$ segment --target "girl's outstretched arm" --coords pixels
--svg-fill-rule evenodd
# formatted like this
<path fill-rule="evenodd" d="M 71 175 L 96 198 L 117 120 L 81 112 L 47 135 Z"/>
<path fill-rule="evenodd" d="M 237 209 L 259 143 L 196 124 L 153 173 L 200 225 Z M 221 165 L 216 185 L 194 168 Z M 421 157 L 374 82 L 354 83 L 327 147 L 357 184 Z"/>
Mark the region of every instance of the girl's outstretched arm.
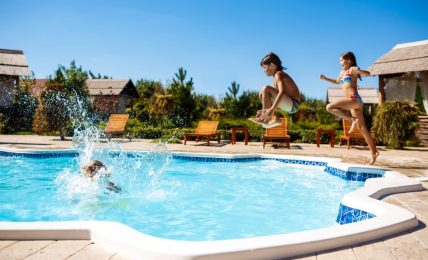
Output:
<path fill-rule="evenodd" d="M 339 84 L 340 80 L 339 82 L 339 79 L 333 79 L 329 78 L 322 74 L 320 75 L 320 79 L 327 81 L 334 84 Z"/>
<path fill-rule="evenodd" d="M 358 67 L 352 67 L 351 70 L 351 72 L 358 75 L 358 74 L 364 77 L 369 76 L 371 75 L 370 71 L 364 70 L 362 70 Z"/>

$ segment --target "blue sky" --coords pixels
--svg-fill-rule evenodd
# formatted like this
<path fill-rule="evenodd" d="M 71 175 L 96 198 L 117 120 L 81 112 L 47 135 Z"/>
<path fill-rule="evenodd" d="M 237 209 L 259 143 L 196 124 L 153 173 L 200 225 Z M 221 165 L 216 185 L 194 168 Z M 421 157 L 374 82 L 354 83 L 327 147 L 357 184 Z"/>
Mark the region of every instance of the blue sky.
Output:
<path fill-rule="evenodd" d="M 349 50 L 355 53 L 360 67 L 366 68 L 396 44 L 428 39 L 428 1 L 389 1 L 385 0 L 371 1 L 283 1 L 226 0 L 134 1 L 48 1 L 1 0 L 0 48 L 23 50 L 31 69 L 38 78 L 44 78 L 53 73 L 59 64 L 68 65 L 72 59 L 85 69 L 117 78 L 131 78 L 135 81 L 142 78 L 165 81 L 171 80 L 181 65 L 194 80 L 196 92 L 214 95 L 217 99 L 223 95 L 232 81 L 237 81 L 243 90 L 258 90 L 265 84 L 271 84 L 272 79 L 265 76 L 259 66 L 260 60 L 270 51 L 277 53 L 300 88 L 308 96 L 324 98 L 329 84 L 318 79 L 321 73 L 336 78 L 340 70 L 337 57 L 343 52 Z M 369 77 L 360 82 L 360 86 L 377 87 L 377 77 Z"/>

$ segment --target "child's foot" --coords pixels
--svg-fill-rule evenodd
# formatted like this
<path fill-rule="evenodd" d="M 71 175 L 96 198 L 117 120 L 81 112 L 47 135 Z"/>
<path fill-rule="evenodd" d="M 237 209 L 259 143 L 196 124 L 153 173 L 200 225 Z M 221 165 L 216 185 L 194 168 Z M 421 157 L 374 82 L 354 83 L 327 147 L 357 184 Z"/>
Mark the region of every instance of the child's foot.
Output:
<path fill-rule="evenodd" d="M 348 132 L 349 133 L 353 132 L 355 128 L 358 124 L 358 119 L 356 118 L 352 118 L 351 121 L 352 123 L 350 128 Z"/>
<path fill-rule="evenodd" d="M 282 123 L 280 119 L 275 118 L 273 119 L 266 124 L 268 125 L 264 128 L 270 128 L 281 125 Z"/>
<path fill-rule="evenodd" d="M 258 110 L 256 113 L 255 119 L 256 118 L 260 118 L 266 110 L 267 109 L 260 109 L 262 110 Z"/>
<path fill-rule="evenodd" d="M 268 125 L 266 120 L 262 120 L 262 119 L 255 117 L 257 118 L 248 118 L 248 120 L 252 121 L 252 122 L 257 124 L 262 125 L 263 128 L 267 128 Z"/>
<path fill-rule="evenodd" d="M 371 154 L 372 156 L 371 161 L 370 159 L 369 165 L 373 165 L 376 161 L 378 156 L 379 156 L 379 152 L 377 150 L 376 152 Z"/>

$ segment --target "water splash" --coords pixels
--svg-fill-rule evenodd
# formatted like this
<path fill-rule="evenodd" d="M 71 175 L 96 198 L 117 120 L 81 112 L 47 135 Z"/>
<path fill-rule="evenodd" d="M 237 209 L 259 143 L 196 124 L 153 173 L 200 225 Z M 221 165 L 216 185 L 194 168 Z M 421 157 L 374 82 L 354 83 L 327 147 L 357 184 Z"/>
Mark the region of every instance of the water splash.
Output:
<path fill-rule="evenodd" d="M 99 119 L 96 115 L 88 110 L 86 105 L 86 101 L 76 95 L 70 98 L 65 98 L 58 95 L 54 98 L 62 98 L 73 127 L 73 147 L 77 151 L 76 164 L 71 166 L 58 176 L 56 182 L 62 196 L 70 200 L 80 198 L 85 200 L 96 197 L 105 193 L 106 182 L 98 180 L 89 180 L 83 176 L 82 168 L 91 161 L 96 159 L 104 163 L 111 175 L 108 179 L 123 190 L 118 196 L 129 196 L 130 194 L 146 196 L 153 196 L 157 198 L 165 196 L 165 192 L 160 188 L 160 184 L 163 172 L 171 160 L 172 156 L 168 150 L 165 143 L 160 142 L 156 144 L 151 152 L 143 153 L 134 153 L 123 151 L 118 143 L 107 139 L 105 133 L 98 128 L 97 123 Z"/>

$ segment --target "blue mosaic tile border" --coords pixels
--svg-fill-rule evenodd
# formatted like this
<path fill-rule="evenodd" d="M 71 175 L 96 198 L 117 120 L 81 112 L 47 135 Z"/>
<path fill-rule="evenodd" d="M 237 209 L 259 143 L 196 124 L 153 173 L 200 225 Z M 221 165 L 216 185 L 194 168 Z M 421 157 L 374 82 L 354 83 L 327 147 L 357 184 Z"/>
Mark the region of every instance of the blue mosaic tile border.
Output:
<path fill-rule="evenodd" d="M 172 154 L 173 159 L 182 160 L 204 162 L 226 162 L 230 163 L 245 162 L 257 161 L 264 160 L 269 160 L 278 161 L 283 163 L 292 164 L 316 166 L 326 166 L 324 172 L 328 173 L 334 176 L 336 176 L 345 180 L 360 181 L 364 181 L 370 178 L 374 178 L 383 177 L 383 174 L 366 172 L 358 172 L 346 171 L 329 166 L 327 166 L 327 162 L 311 161 L 296 159 L 249 157 L 250 158 L 230 158 L 212 157 L 194 156 L 180 155 Z M 50 153 L 49 152 L 43 153 L 18 153 L 12 152 L 0 151 L 0 156 L 9 157 L 45 158 L 70 157 L 78 157 L 78 152 Z M 137 157 L 137 153 L 133 152 L 125 152 L 127 157 Z M 120 154 L 112 152 L 110 156 L 117 156 Z M 364 170 L 364 168 L 359 168 L 359 171 Z"/>
<path fill-rule="evenodd" d="M 18 153 L 10 152 L 0 151 L 0 156 L 7 157 L 17 157 L 36 158 L 48 158 L 67 157 L 77 157 L 78 155 L 78 153 L 77 152 L 57 153 Z"/>
<path fill-rule="evenodd" d="M 231 162 L 229 163 L 242 162 L 256 161 L 265 160 L 272 160 L 290 164 L 310 165 L 313 166 L 327 166 L 327 162 L 309 161 L 294 159 L 270 158 L 250 157 L 252 158 L 226 158 L 204 157 L 197 157 L 191 156 L 177 155 L 173 155 L 173 159 L 186 160 L 191 161 L 212 162 Z"/>
<path fill-rule="evenodd" d="M 372 218 L 376 217 L 377 216 L 373 214 L 365 211 L 353 208 L 346 206 L 341 203 L 340 204 L 339 210 L 336 222 L 340 224 L 340 225 L 352 223 Z"/>
<path fill-rule="evenodd" d="M 329 166 L 325 166 L 327 167 L 324 170 L 324 172 L 328 173 L 334 176 L 336 176 L 345 180 L 360 181 L 361 181 L 365 182 L 367 179 L 372 178 L 378 178 L 383 177 L 383 174 L 373 173 L 358 172 L 354 172 L 346 171 Z"/>

